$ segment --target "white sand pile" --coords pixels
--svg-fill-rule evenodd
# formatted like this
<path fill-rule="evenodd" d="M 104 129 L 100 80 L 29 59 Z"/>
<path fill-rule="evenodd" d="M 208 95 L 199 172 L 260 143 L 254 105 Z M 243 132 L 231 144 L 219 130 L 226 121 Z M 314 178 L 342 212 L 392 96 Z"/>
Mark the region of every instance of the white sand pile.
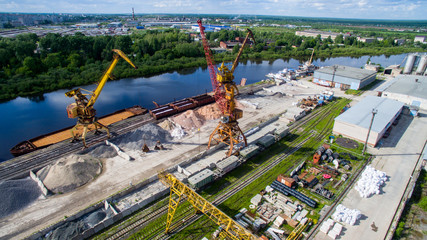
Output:
<path fill-rule="evenodd" d="M 361 177 L 357 183 L 358 184 L 354 187 L 359 193 L 361 197 L 366 198 L 370 197 L 372 195 L 381 193 L 380 192 L 380 187 L 384 184 L 387 179 L 386 173 L 381 171 L 377 170 L 369 165 L 368 165 L 363 172 Z"/>
<path fill-rule="evenodd" d="M 38 171 L 37 175 L 43 182 L 48 189 L 55 193 L 63 193 L 71 191 L 78 187 L 82 186 L 92 180 L 98 175 L 102 172 L 102 166 L 99 159 L 86 155 L 79 155 L 73 154 L 68 156 L 57 161 L 54 165 L 50 165 Z"/>
<path fill-rule="evenodd" d="M 150 122 L 149 124 L 146 124 L 135 130 L 119 136 L 109 141 L 115 144 L 121 148 L 125 150 L 141 150 L 144 143 L 149 147 L 155 147 L 157 140 L 164 144 L 172 140 L 170 133 L 159 126 Z"/>
<path fill-rule="evenodd" d="M 353 226 L 356 222 L 361 217 L 361 213 L 359 210 L 355 209 L 350 209 L 340 204 L 339 204 L 336 209 L 333 215 L 332 216 L 333 219 L 338 222 L 344 222 L 348 224 Z"/>
<path fill-rule="evenodd" d="M 29 177 L 24 179 L 12 180 L 8 180 L 0 183 L 0 218 L 1 218 L 18 211 L 23 208 L 27 206 L 33 202 L 41 195 L 41 191 L 36 182 Z"/>

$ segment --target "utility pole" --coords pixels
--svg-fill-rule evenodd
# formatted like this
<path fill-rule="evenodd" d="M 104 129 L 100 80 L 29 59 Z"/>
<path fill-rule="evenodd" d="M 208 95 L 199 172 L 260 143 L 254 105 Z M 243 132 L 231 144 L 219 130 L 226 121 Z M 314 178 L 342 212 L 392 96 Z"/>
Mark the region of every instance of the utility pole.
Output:
<path fill-rule="evenodd" d="M 362 153 L 363 156 L 366 150 L 367 144 L 369 137 L 370 133 L 374 118 L 378 111 L 376 110 L 378 109 L 372 109 L 372 116 L 368 131 L 366 140 L 364 146 Z"/>
<path fill-rule="evenodd" d="M 332 77 L 331 88 L 335 87 L 334 86 L 334 79 L 336 71 L 338 67 L 337 65 L 334 65 L 332 66 L 333 70 L 333 75 Z"/>

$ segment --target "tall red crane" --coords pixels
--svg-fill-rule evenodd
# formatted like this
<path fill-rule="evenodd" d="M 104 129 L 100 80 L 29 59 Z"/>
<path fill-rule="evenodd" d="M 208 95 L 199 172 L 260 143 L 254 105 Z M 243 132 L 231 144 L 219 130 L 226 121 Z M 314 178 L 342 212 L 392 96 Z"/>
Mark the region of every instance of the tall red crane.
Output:
<path fill-rule="evenodd" d="M 238 89 L 233 80 L 234 76 L 233 74 L 237 64 L 250 35 L 253 39 L 253 33 L 248 29 L 248 33 L 239 51 L 230 71 L 230 69 L 222 63 L 220 67 L 216 70 L 213 63 L 213 59 L 211 55 L 210 47 L 209 47 L 201 20 L 196 21 L 199 26 L 210 77 L 214 92 L 215 99 L 222 113 L 221 120 L 215 130 L 211 134 L 209 140 L 208 149 L 214 139 L 217 143 L 223 142 L 228 145 L 230 148 L 227 155 L 230 156 L 234 151 L 238 151 L 238 149 L 234 149 L 236 145 L 243 142 L 246 147 L 247 145 L 246 138 L 238 125 L 237 120 L 243 116 L 243 111 L 239 109 L 235 108 L 235 95 L 239 93 Z"/>

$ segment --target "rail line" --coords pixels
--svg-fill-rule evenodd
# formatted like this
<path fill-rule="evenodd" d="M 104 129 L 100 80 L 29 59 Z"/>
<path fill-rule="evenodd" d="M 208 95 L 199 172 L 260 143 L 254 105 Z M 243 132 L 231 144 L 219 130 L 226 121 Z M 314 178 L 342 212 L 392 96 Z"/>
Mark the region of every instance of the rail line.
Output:
<path fill-rule="evenodd" d="M 291 150 L 285 152 L 265 163 L 257 170 L 241 178 L 228 187 L 224 193 L 216 197 L 212 202 L 215 206 L 220 204 L 236 193 L 270 170 L 286 158 L 295 152 L 313 136 L 313 133 L 308 133 L 295 139 L 293 143 L 298 143 L 293 146 Z M 175 233 L 179 232 L 190 224 L 199 219 L 201 216 L 194 215 L 190 217 L 187 217 L 188 215 L 174 217 L 177 220 L 172 223 L 171 229 L 174 229 L 172 233 L 167 236 L 164 232 L 164 226 L 160 226 L 155 229 L 150 229 L 150 233 L 146 232 L 140 239 L 169 239 Z M 290 129 L 291 131 L 296 129 L 316 118 L 322 118 L 330 114 L 330 110 L 337 110 L 336 102 L 332 102 L 321 109 L 316 110 L 299 121 L 298 121 L 291 125 Z M 120 239 L 125 236 L 129 236 L 130 232 L 137 231 L 134 229 L 141 229 L 149 223 L 147 222 L 154 220 L 153 218 L 147 218 L 146 216 L 142 216 L 130 227 L 125 227 L 119 234 L 117 233 L 112 235 L 107 239 Z M 155 212 L 156 219 L 167 212 L 167 207 L 166 205 Z M 326 128 L 321 131 L 322 132 L 317 134 L 316 139 L 323 139 L 326 134 L 331 128 Z M 318 123 L 313 121 L 310 125 L 305 127 L 306 129 L 312 127 Z M 331 116 L 326 126 L 335 118 Z M 185 219 L 185 224 L 181 224 L 184 217 Z M 191 210 L 191 206 L 186 209 Z M 126 232 L 126 229 L 130 229 L 131 230 Z M 294 166 L 300 163 L 295 163 Z M 178 224 L 180 226 L 174 226 Z"/>

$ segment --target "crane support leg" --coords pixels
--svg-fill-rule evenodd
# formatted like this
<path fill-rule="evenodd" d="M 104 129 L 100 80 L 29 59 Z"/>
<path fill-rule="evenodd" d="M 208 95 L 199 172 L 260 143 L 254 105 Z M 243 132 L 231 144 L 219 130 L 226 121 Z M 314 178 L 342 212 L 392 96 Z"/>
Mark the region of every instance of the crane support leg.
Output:
<path fill-rule="evenodd" d="M 169 205 L 167 219 L 166 228 L 165 232 L 168 233 L 170 229 L 174 215 L 179 204 L 181 200 L 181 198 L 184 192 L 184 189 L 179 189 L 179 185 L 178 188 L 172 186 L 171 188 L 169 201 Z M 173 198 L 174 193 L 179 197 L 176 199 Z"/>
<path fill-rule="evenodd" d="M 228 145 L 229 145 L 230 148 L 227 154 L 227 156 L 229 156 L 235 152 L 235 145 L 236 145 L 242 142 L 244 143 L 244 146 L 247 146 L 247 140 L 239 126 L 237 121 L 233 121 L 235 122 L 224 123 L 220 122 L 214 131 L 211 133 L 208 144 L 208 149 L 209 149 L 213 140 L 217 143 L 223 142 Z"/>

